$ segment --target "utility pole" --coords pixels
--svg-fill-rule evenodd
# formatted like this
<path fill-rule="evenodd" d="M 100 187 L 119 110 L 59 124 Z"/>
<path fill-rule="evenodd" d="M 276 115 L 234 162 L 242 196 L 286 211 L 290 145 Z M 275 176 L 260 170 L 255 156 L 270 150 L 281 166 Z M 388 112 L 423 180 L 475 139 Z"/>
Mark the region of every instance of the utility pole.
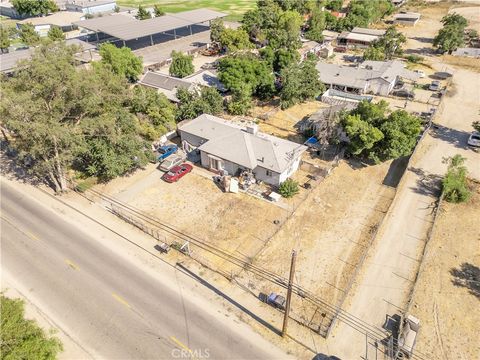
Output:
<path fill-rule="evenodd" d="M 295 269 L 296 254 L 295 250 L 292 250 L 292 254 L 290 271 L 288 287 L 287 293 L 286 304 L 282 332 L 282 337 L 285 337 L 287 330 L 289 316 L 291 301 L 292 288 L 293 284 L 293 280 Z"/>

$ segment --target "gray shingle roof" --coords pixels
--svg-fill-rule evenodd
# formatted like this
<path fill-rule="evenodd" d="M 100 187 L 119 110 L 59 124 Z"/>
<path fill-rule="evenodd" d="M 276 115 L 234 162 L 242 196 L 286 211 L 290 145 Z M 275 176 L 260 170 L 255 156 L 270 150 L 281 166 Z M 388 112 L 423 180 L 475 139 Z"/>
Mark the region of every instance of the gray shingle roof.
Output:
<path fill-rule="evenodd" d="M 188 89 L 193 85 L 189 82 L 181 79 L 158 73 L 147 71 L 146 73 L 139 82 L 140 84 L 154 88 L 158 90 L 166 96 L 170 100 L 176 102 L 180 101 L 176 98 L 176 93 L 179 88 L 184 88 Z"/>
<path fill-rule="evenodd" d="M 307 148 L 306 146 L 262 133 L 252 134 L 246 131 L 244 127 L 211 115 L 205 114 L 185 123 L 178 128 L 182 131 L 209 140 L 199 147 L 200 150 L 250 169 L 254 169 L 258 166 L 271 170 L 278 173 L 283 173 Z"/>

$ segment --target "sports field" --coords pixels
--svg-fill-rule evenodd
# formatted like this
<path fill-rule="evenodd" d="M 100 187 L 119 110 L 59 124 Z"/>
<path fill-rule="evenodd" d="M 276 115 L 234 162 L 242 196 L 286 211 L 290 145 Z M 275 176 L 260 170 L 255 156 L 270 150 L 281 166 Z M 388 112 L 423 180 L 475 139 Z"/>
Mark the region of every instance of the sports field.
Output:
<path fill-rule="evenodd" d="M 120 6 L 137 7 L 141 5 L 148 7 L 158 4 L 162 7 L 165 12 L 172 12 L 172 13 L 190 10 L 200 8 L 207 8 L 224 12 L 229 14 L 227 20 L 240 20 L 244 12 L 255 7 L 256 0 L 117 0 L 117 4 Z"/>

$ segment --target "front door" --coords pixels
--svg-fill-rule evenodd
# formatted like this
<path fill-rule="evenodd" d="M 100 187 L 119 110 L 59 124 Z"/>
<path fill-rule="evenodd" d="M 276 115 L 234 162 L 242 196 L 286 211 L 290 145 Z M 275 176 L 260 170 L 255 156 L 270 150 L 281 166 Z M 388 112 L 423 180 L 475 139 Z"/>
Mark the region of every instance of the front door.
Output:
<path fill-rule="evenodd" d="M 209 159 L 210 165 L 210 169 L 214 170 L 219 172 L 223 170 L 223 162 L 221 159 L 210 157 Z"/>

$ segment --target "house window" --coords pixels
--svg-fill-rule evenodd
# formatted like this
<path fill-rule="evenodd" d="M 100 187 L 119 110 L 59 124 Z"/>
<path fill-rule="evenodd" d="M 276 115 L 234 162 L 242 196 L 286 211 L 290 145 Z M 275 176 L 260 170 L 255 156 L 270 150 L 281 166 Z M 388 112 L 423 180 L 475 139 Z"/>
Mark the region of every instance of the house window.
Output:
<path fill-rule="evenodd" d="M 272 176 L 272 171 L 268 170 L 266 170 L 266 175 L 268 176 Z"/>

